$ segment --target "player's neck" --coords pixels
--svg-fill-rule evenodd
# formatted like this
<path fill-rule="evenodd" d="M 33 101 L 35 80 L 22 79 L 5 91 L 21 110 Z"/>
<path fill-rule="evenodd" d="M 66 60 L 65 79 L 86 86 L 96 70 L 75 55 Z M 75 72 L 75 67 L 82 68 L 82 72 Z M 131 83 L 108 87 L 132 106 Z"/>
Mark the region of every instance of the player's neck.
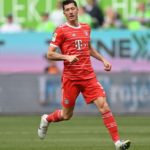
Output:
<path fill-rule="evenodd" d="M 73 21 L 71 22 L 67 22 L 70 26 L 77 27 L 81 26 L 80 25 L 78 21 Z"/>

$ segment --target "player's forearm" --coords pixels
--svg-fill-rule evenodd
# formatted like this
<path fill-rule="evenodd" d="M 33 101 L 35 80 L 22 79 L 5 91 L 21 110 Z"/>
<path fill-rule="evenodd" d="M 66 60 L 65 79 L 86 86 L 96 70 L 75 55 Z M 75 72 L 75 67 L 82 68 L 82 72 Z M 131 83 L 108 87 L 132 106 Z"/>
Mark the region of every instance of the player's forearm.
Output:
<path fill-rule="evenodd" d="M 105 61 L 105 58 L 92 47 L 91 47 L 90 51 L 90 55 L 95 58 L 103 62 Z"/>
<path fill-rule="evenodd" d="M 66 55 L 61 54 L 56 52 L 50 51 L 47 53 L 47 57 L 49 60 L 60 61 L 66 60 Z"/>

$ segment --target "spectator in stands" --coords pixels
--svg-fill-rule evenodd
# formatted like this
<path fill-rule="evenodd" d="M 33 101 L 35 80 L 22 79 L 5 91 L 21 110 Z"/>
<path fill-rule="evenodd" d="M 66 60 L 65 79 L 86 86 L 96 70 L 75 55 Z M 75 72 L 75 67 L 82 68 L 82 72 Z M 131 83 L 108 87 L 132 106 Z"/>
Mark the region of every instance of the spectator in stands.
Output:
<path fill-rule="evenodd" d="M 53 32 L 56 27 L 54 23 L 53 22 L 49 20 L 49 14 L 48 13 L 44 13 L 42 14 L 41 15 L 41 21 L 36 28 L 36 31 L 41 32 Z"/>
<path fill-rule="evenodd" d="M 44 72 L 45 74 L 40 76 L 39 79 L 39 103 L 44 106 L 46 106 L 50 103 L 51 99 L 51 91 L 49 91 L 54 89 L 50 87 L 52 86 L 51 83 L 51 82 L 48 77 L 47 79 L 48 76 L 45 75 L 56 75 L 60 74 L 60 71 L 55 61 L 52 61 L 48 60 L 46 55 L 47 54 L 43 55 L 43 57 L 46 61 L 47 62 L 47 66 L 44 68 Z"/>
<path fill-rule="evenodd" d="M 79 22 L 86 23 L 90 25 L 92 28 L 93 22 L 92 23 L 92 18 L 87 12 L 86 14 L 85 8 L 81 6 L 80 8 L 79 6 L 79 18 L 78 16 Z"/>
<path fill-rule="evenodd" d="M 45 71 L 45 73 L 53 75 L 59 74 L 60 72 L 59 68 L 57 66 L 56 62 L 52 61 L 49 61 L 49 63 L 47 67 L 46 67 L 44 71 Z"/>
<path fill-rule="evenodd" d="M 141 2 L 140 2 L 137 7 L 137 10 L 136 15 L 129 18 L 128 27 L 129 29 L 133 30 L 137 30 L 142 29 L 148 27 L 148 26 L 150 23 L 150 10 L 148 9 L 146 9 L 146 7 L 145 3 Z"/>
<path fill-rule="evenodd" d="M 122 20 L 119 14 L 116 12 L 110 7 L 108 7 L 105 12 L 105 16 L 103 26 L 105 28 L 124 28 L 124 26 L 122 22 Z"/>
<path fill-rule="evenodd" d="M 93 26 L 94 28 L 98 28 L 98 27 L 102 26 L 104 19 L 103 12 L 102 11 L 96 2 L 96 0 L 87 0 L 87 5 L 85 7 L 86 12 L 90 15 L 91 15 L 91 16 L 93 19 Z"/>
<path fill-rule="evenodd" d="M 46 55 L 44 55 L 44 57 L 46 60 L 48 64 L 44 70 L 45 73 L 48 74 L 55 75 L 60 73 L 60 71 L 55 61 L 52 61 L 48 60 Z"/>
<path fill-rule="evenodd" d="M 3 24 L 0 29 L 0 32 L 4 33 L 8 33 L 21 32 L 22 31 L 22 27 L 17 23 L 14 21 L 14 16 L 13 18 L 12 14 L 10 14 L 6 16 L 6 23 Z"/>
<path fill-rule="evenodd" d="M 59 1 L 55 4 L 57 4 L 56 7 L 56 9 L 52 11 L 51 15 L 50 16 L 51 21 L 57 26 L 58 26 L 64 23 L 65 21 L 65 20 L 62 10 L 62 3 L 63 2 Z"/>

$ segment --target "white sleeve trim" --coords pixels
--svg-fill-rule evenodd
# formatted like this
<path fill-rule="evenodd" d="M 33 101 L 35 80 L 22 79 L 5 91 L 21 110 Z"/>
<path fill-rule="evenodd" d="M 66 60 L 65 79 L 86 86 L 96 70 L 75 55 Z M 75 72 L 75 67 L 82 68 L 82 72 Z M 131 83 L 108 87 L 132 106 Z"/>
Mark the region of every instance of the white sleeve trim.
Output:
<path fill-rule="evenodd" d="M 57 47 L 59 47 L 57 45 L 50 43 L 50 46 Z"/>

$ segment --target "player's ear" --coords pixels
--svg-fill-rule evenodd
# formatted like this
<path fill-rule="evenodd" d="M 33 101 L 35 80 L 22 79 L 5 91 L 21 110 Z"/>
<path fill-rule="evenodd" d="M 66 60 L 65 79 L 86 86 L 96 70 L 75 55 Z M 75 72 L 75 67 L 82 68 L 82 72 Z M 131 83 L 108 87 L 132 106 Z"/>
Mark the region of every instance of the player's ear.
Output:
<path fill-rule="evenodd" d="M 65 16 L 65 12 L 63 11 L 64 16 Z"/>
<path fill-rule="evenodd" d="M 63 14 L 65 15 L 65 10 L 63 10 Z"/>

